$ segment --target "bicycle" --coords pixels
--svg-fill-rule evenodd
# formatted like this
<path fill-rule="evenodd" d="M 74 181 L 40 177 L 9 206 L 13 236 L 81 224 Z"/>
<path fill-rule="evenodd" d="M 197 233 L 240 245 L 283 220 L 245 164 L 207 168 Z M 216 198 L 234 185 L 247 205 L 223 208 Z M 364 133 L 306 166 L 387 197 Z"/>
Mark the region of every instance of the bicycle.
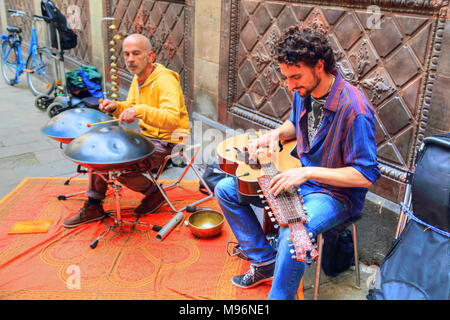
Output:
<path fill-rule="evenodd" d="M 32 24 L 30 44 L 26 61 L 23 61 L 21 43 L 22 45 L 22 36 L 21 38 L 22 28 L 15 26 L 7 26 L 8 34 L 1 34 L 1 68 L 2 74 L 7 84 L 13 86 L 19 83 L 19 78 L 22 73 L 26 73 L 28 86 L 32 93 L 36 96 L 44 94 L 47 95 L 54 91 L 56 75 L 55 77 L 54 58 L 49 49 L 38 45 L 36 27 L 36 21 L 46 21 L 46 18 L 36 15 L 30 16 L 25 12 L 17 10 L 7 9 L 11 16 L 18 16 L 24 19 L 30 20 Z"/>

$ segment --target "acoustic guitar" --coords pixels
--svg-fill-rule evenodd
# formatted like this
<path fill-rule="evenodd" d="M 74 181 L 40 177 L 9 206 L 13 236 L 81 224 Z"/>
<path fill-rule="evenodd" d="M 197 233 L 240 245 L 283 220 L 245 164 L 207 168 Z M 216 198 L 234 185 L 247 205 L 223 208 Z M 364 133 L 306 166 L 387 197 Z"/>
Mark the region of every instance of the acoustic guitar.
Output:
<path fill-rule="evenodd" d="M 257 162 L 252 163 L 249 159 L 248 147 L 250 142 L 262 135 L 262 131 L 253 133 L 237 135 L 224 140 L 217 147 L 218 165 L 226 174 L 234 175 L 238 177 L 239 192 L 244 195 L 249 196 L 257 196 L 260 189 L 257 178 L 264 174 L 261 165 Z M 283 172 L 289 169 L 301 167 L 301 162 L 289 153 L 296 147 L 296 140 L 279 143 L 278 149 L 273 152 L 271 156 L 272 161 L 279 172 Z"/>
<path fill-rule="evenodd" d="M 239 193 L 250 196 L 258 195 L 263 201 L 268 203 L 271 211 L 268 211 L 268 215 L 281 226 L 288 226 L 290 231 L 290 240 L 292 240 L 293 246 L 291 250 L 292 258 L 310 264 L 318 255 L 318 254 L 303 224 L 309 219 L 304 209 L 296 187 L 294 187 L 287 191 L 282 191 L 278 196 L 274 197 L 269 191 L 269 184 L 273 177 L 279 173 L 289 169 L 301 167 L 300 161 L 289 154 L 296 144 L 295 140 L 279 144 L 277 149 L 272 151 L 269 155 L 267 148 L 260 149 L 257 155 L 257 161 L 250 161 L 250 156 L 248 152 L 248 146 L 251 141 L 258 138 L 261 132 L 253 135 L 245 134 L 235 136 L 225 140 L 217 146 L 217 151 L 219 163 L 219 167 L 225 172 L 236 176 L 238 180 Z"/>

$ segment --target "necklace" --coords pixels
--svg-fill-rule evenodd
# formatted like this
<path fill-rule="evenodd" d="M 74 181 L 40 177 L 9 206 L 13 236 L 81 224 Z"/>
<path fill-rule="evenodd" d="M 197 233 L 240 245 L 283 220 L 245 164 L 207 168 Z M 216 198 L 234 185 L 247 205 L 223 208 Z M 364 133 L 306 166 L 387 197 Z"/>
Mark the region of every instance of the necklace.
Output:
<path fill-rule="evenodd" d="M 335 77 L 333 76 L 331 77 L 333 78 L 332 81 L 330 83 L 329 87 L 327 91 L 328 94 L 331 90 L 332 88 L 332 85 L 333 87 L 335 81 Z"/>

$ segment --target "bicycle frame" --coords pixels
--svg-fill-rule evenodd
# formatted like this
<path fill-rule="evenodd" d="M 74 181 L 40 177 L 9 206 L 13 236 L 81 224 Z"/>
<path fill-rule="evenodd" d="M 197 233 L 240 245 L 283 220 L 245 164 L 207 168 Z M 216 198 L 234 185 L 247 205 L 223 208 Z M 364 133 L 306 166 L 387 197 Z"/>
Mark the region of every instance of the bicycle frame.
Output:
<path fill-rule="evenodd" d="M 42 57 L 40 57 L 40 61 L 38 63 L 37 58 L 37 51 L 36 49 L 38 48 L 37 33 L 35 24 L 35 20 L 33 20 L 32 25 L 31 35 L 30 44 L 28 55 L 28 58 L 31 54 L 33 57 L 34 65 L 36 66 L 40 65 L 42 66 L 43 64 Z M 36 72 L 40 75 L 42 74 L 42 70 L 37 68 L 33 71 Z"/>
<path fill-rule="evenodd" d="M 25 68 L 26 67 L 25 62 L 22 57 L 22 52 L 21 48 L 20 41 L 22 41 L 17 38 L 18 37 L 11 34 L 2 34 L 1 39 L 2 39 L 2 43 L 3 63 L 15 69 L 16 71 L 16 78 L 15 83 L 19 83 L 19 76 L 24 72 Z M 9 55 L 13 49 L 14 48 L 16 48 L 18 57 L 17 58 L 17 64 L 12 64 L 7 62 L 6 59 Z M 14 45 L 9 46 L 9 51 L 5 52 L 5 42 L 9 42 Z"/>
<path fill-rule="evenodd" d="M 20 81 L 20 75 L 24 72 L 32 72 L 26 69 L 26 61 L 31 54 L 33 56 L 34 64 L 35 66 L 42 65 L 42 57 L 40 63 L 38 64 L 36 52 L 38 51 L 35 49 L 38 47 L 37 34 L 35 20 L 31 18 L 32 24 L 30 44 L 28 52 L 27 59 L 24 60 L 22 56 L 21 38 L 19 39 L 16 37 L 21 37 L 10 34 L 1 34 L 2 44 L 2 50 L 4 59 L 3 63 L 4 63 L 16 69 L 16 83 L 18 84 Z M 16 65 L 12 65 L 6 61 L 6 58 L 10 53 L 13 47 L 16 47 L 18 56 L 17 63 Z M 14 46 L 10 46 L 10 50 L 7 52 L 5 52 L 5 47 L 4 45 L 5 41 L 9 41 L 14 44 Z M 33 71 L 39 73 L 37 74 L 42 74 L 42 70 L 37 69 Z"/>

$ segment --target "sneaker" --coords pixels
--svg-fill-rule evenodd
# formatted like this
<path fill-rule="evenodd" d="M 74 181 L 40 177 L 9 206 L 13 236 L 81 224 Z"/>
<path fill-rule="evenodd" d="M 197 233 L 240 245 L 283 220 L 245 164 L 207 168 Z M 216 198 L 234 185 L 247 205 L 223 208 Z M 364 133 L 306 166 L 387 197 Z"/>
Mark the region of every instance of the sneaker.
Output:
<path fill-rule="evenodd" d="M 100 204 L 91 205 L 86 201 L 84 205 L 77 214 L 71 217 L 63 222 L 63 226 L 67 228 L 71 228 L 76 227 L 83 224 L 95 221 L 102 219 L 106 216 L 102 205 Z"/>
<path fill-rule="evenodd" d="M 140 205 L 132 211 L 136 214 L 149 214 L 153 213 L 159 209 L 166 201 L 162 194 L 159 190 L 157 190 L 143 199 Z"/>
<path fill-rule="evenodd" d="M 250 265 L 250 270 L 245 274 L 236 276 L 232 278 L 232 283 L 236 286 L 243 288 L 250 288 L 265 282 L 272 281 L 275 267 L 275 262 L 264 266 L 260 266 Z"/>

